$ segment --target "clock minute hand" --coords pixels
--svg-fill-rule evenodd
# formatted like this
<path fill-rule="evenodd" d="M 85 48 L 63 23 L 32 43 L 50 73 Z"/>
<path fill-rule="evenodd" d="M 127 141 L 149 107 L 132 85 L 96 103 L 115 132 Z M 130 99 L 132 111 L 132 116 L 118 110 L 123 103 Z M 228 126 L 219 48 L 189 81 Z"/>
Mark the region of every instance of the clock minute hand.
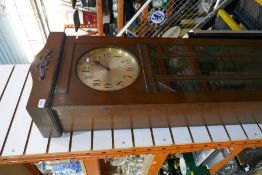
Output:
<path fill-rule="evenodd" d="M 93 62 L 98 65 L 99 65 L 104 68 L 108 71 L 111 69 L 107 66 L 101 63 L 100 61 L 94 60 Z"/>

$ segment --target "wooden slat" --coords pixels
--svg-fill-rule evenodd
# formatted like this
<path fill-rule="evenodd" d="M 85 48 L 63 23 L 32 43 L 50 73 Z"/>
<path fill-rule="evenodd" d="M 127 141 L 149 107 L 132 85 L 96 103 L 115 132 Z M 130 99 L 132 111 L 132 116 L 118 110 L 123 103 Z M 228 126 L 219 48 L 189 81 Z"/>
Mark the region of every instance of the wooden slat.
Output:
<path fill-rule="evenodd" d="M 14 69 L 11 77 L 4 93 L 0 102 L 0 109 L 1 113 L 0 120 L 0 149 L 4 143 L 11 122 L 21 93 L 22 88 L 23 88 L 29 67 L 29 65 L 17 65 Z"/>
<path fill-rule="evenodd" d="M 153 144 L 153 142 L 150 129 L 135 129 L 133 130 L 134 138 L 134 144 L 136 147 L 140 147 L 145 146 L 145 147 L 152 146 Z"/>
<path fill-rule="evenodd" d="M 122 29 L 124 21 L 124 0 L 118 0 L 118 10 L 117 25 L 118 31 L 120 31 Z"/>
<path fill-rule="evenodd" d="M 97 16 L 97 22 L 98 34 L 99 36 L 103 36 L 104 35 L 103 30 L 103 17 L 102 4 L 102 0 L 96 0 Z"/>
<path fill-rule="evenodd" d="M 173 144 L 169 128 L 154 128 L 152 129 L 155 143 L 156 146 L 169 145 Z"/>
<path fill-rule="evenodd" d="M 13 69 L 13 65 L 0 65 L 0 76 L 1 74 L 0 79 L 0 99 L 1 101 L 2 94 L 6 86 L 6 84 L 8 80 L 11 75 L 12 69 Z"/>
<path fill-rule="evenodd" d="M 261 139 L 262 139 L 262 133 L 258 125 L 256 124 L 244 124 L 242 125 L 245 131 L 245 132 L 250 140 Z"/>
<path fill-rule="evenodd" d="M 26 110 L 26 106 L 27 102 L 28 101 L 32 86 L 32 80 L 31 76 L 28 76 L 26 84 L 22 93 L 21 99 L 15 114 L 13 122 L 10 130 L 7 139 L 2 155 L 5 156 L 18 155 L 22 155 L 24 150 L 24 146 L 26 145 L 27 137 L 30 130 L 31 121 L 31 117 L 30 116 Z"/>
<path fill-rule="evenodd" d="M 77 151 L 86 151 L 91 150 L 91 131 L 84 131 L 82 132 L 73 132 L 72 141 L 71 150 L 72 152 Z"/>
<path fill-rule="evenodd" d="M 245 140 L 247 139 L 243 130 L 241 126 L 239 125 L 225 125 L 225 127 L 227 131 L 227 132 L 229 135 L 231 140 L 234 141 L 241 140 Z"/>
<path fill-rule="evenodd" d="M 171 129 L 175 144 L 188 144 L 192 143 L 192 141 L 189 131 L 187 127 L 172 127 Z"/>
<path fill-rule="evenodd" d="M 211 140 L 209 136 L 208 132 L 205 126 L 191 126 L 193 127 L 189 127 L 194 141 L 196 143 L 211 142 Z"/>
<path fill-rule="evenodd" d="M 128 148 L 133 147 L 132 138 L 132 133 L 130 129 L 125 129 L 127 130 L 114 130 L 114 147 L 117 148 Z"/>
<path fill-rule="evenodd" d="M 93 131 L 93 150 L 101 150 L 112 149 L 112 131 L 110 130 L 104 130 L 102 131 Z"/>
<path fill-rule="evenodd" d="M 229 139 L 227 134 L 223 126 L 221 125 L 217 125 L 219 126 L 208 126 L 208 129 L 213 141 L 216 142 L 221 142 L 228 141 Z"/>
<path fill-rule="evenodd" d="M 33 124 L 28 141 L 28 142 L 25 154 L 27 155 L 32 154 L 41 154 L 46 153 L 48 142 L 48 138 L 43 138 L 43 137 L 38 129 L 35 124 Z"/>
<path fill-rule="evenodd" d="M 68 131 L 67 133 L 63 133 L 63 135 L 61 137 L 57 138 L 51 138 L 50 141 L 48 153 L 54 153 L 65 152 L 69 152 L 70 135 L 70 134 Z"/>

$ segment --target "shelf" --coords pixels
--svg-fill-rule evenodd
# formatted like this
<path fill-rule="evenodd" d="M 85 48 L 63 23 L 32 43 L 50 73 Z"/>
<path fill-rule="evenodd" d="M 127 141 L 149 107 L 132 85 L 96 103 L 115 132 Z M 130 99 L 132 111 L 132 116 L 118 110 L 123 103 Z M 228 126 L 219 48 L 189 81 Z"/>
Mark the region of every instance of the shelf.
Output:
<path fill-rule="evenodd" d="M 61 138 L 43 138 L 25 108 L 29 97 L 32 86 L 32 79 L 30 73 L 28 73 L 29 65 L 0 65 L 0 95 L 1 93 L 0 108 L 1 114 L 5 114 L 0 119 L 0 145 L 1 149 L 0 164 L 13 163 L 26 163 L 42 161 L 61 160 L 76 158 L 79 159 L 100 159 L 112 157 L 119 157 L 128 155 L 147 154 L 152 154 L 156 155 L 155 159 L 160 163 L 168 153 L 183 153 L 206 149 L 215 149 L 228 148 L 232 149 L 234 154 L 230 155 L 229 159 L 244 148 L 262 146 L 262 131 L 261 133 L 262 124 L 253 123 L 249 124 L 207 126 L 191 126 L 158 128 L 151 128 L 137 129 L 89 131 L 65 133 Z M 219 167 L 224 163 L 222 162 Z"/>

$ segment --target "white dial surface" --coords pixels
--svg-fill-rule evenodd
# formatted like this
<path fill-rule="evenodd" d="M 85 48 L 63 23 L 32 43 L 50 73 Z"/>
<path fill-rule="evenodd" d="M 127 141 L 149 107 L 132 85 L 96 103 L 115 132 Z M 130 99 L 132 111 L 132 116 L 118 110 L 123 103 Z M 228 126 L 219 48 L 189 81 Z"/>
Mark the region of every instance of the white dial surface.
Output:
<path fill-rule="evenodd" d="M 129 52 L 119 48 L 100 48 L 89 51 L 82 56 L 77 63 L 76 70 L 78 76 L 81 81 L 86 85 L 91 88 L 102 91 L 113 91 L 122 89 L 132 84 L 136 79 L 139 73 L 139 66 L 136 58 L 131 54 Z"/>

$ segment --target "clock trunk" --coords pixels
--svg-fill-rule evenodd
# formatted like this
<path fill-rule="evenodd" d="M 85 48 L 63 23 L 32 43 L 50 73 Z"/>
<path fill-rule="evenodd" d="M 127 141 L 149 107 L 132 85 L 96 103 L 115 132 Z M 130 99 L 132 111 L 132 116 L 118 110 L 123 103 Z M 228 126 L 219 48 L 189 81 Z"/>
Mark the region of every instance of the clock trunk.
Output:
<path fill-rule="evenodd" d="M 36 57 L 30 68 L 34 83 L 27 108 L 31 116 L 45 137 L 58 136 L 64 131 L 77 131 L 99 129 L 118 129 L 152 127 L 184 126 L 188 125 L 225 124 L 261 122 L 262 78 L 261 69 L 262 63 L 261 52 L 262 41 L 256 40 L 195 39 L 177 39 L 143 38 L 91 37 L 82 36 L 77 38 L 66 36 L 62 33 L 51 33 L 44 48 Z M 122 49 L 132 54 L 137 60 L 140 69 L 136 80 L 129 86 L 119 90 L 111 91 L 100 91 L 89 87 L 79 80 L 76 67 L 79 60 L 86 52 L 96 49 L 109 47 Z M 44 78 L 39 78 L 41 63 L 46 59 L 50 60 L 44 72 Z"/>

